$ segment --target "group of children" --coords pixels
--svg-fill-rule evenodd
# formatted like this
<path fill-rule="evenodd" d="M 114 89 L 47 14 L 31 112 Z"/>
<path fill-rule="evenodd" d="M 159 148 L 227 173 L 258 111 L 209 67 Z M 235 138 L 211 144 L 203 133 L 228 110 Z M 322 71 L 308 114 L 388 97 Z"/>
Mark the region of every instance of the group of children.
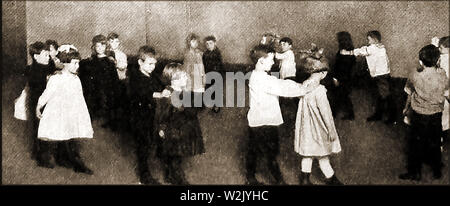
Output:
<path fill-rule="evenodd" d="M 174 95 L 183 96 L 190 95 L 192 100 L 204 93 L 206 85 L 206 72 L 213 71 L 221 72 L 223 65 L 220 51 L 215 44 L 216 40 L 214 36 L 205 37 L 207 51 L 203 53 L 198 49 L 199 37 L 191 34 L 187 40 L 188 46 L 185 55 L 184 64 L 170 63 L 165 66 L 161 74 L 154 72 L 158 61 L 155 50 L 148 46 L 141 46 L 136 59 L 129 58 L 119 49 L 120 41 L 117 34 L 111 32 L 108 36 L 98 35 L 92 39 L 92 57 L 81 60 L 78 50 L 72 45 L 59 46 L 55 40 L 49 40 L 45 43 L 39 42 L 30 45 L 30 52 L 33 62 L 26 70 L 27 80 L 30 91 L 27 110 L 36 112 L 29 114 L 33 123 L 33 154 L 39 166 L 54 169 L 53 156 L 56 164 L 82 173 L 93 174 L 93 171 L 86 166 L 79 155 L 79 146 L 76 140 L 82 138 L 93 138 L 91 119 L 103 120 L 102 126 L 116 131 L 124 128 L 131 133 L 136 142 L 137 170 L 140 182 L 144 184 L 160 184 L 151 175 L 147 159 L 156 153 L 165 166 L 165 181 L 172 184 L 188 184 L 181 167 L 182 160 L 189 156 L 204 153 L 204 145 L 197 114 L 202 107 L 187 108 L 174 103 Z M 219 112 L 219 107 L 212 107 L 213 112 Z"/>
<path fill-rule="evenodd" d="M 172 185 L 188 184 L 181 166 L 183 160 L 187 157 L 204 153 L 203 139 L 197 114 L 203 107 L 186 107 L 175 101 L 180 97 L 190 95 L 192 102 L 214 83 L 206 85 L 206 74 L 212 71 L 223 72 L 222 57 L 214 36 L 204 38 L 206 52 L 199 50 L 199 37 L 194 34 L 188 35 L 183 64 L 169 63 L 163 66 L 162 74 L 155 72 L 158 62 L 155 49 L 146 45 L 139 48 L 136 59 L 128 58 L 120 49 L 120 40 L 117 34 L 111 33 L 106 37 L 99 34 L 92 39 L 92 56 L 82 61 L 78 50 L 72 45 L 58 46 L 57 41 L 37 42 L 29 46 L 33 63 L 27 68 L 28 84 L 30 89 L 29 108 L 36 113 L 30 115 L 33 125 L 33 154 L 39 166 L 53 168 L 52 154 L 56 164 L 82 173 L 93 174 L 80 157 L 77 140 L 81 138 L 93 138 L 91 119 L 104 119 L 102 126 L 114 129 L 128 127 L 136 142 L 137 170 L 140 182 L 144 184 L 160 184 L 150 173 L 148 159 L 155 154 L 164 164 L 164 180 Z M 249 80 L 249 99 L 250 107 L 247 115 L 249 130 L 248 149 L 246 155 L 246 178 L 248 184 L 261 184 L 255 177 L 256 165 L 260 158 L 267 158 L 268 167 L 273 177 L 273 184 L 285 184 L 276 157 L 279 153 L 278 127 L 284 123 L 278 97 L 296 98 L 297 110 L 294 147 L 295 152 L 302 156 L 299 184 L 312 184 L 309 180 L 313 159 L 318 159 L 320 167 L 326 178 L 326 183 L 332 185 L 342 184 L 335 175 L 328 156 L 340 152 L 341 148 L 333 117 L 341 107 L 346 113 L 343 119 L 354 120 L 354 114 L 350 98 L 351 88 L 351 71 L 356 61 L 355 56 L 366 56 L 369 72 L 376 84 L 377 96 L 375 113 L 367 121 L 382 120 L 383 113 L 387 115 L 386 124 L 395 121 L 391 91 L 389 62 L 386 50 L 381 41 L 381 34 L 377 31 L 368 31 L 367 36 L 369 45 L 354 49 L 350 33 L 346 32 L 337 33 L 339 48 L 333 70 L 329 66 L 328 61 L 323 55 L 323 50 L 315 46 L 310 50 L 301 51 L 299 65 L 308 75 L 306 80 L 300 77 L 292 48 L 293 40 L 287 37 L 268 41 L 266 36 L 250 53 L 255 65 Z M 440 178 L 441 158 L 439 149 L 443 118 L 441 118 L 445 100 L 444 92 L 448 87 L 448 36 L 438 41 L 442 55 L 438 66 L 439 48 L 431 45 L 424 47 L 419 54 L 421 69 L 414 71 L 405 88 L 409 95 L 406 111 L 412 111 L 408 159 L 408 173 L 399 177 L 403 179 L 420 179 L 420 166 L 422 161 L 430 160 L 436 178 Z M 327 97 L 327 90 L 321 81 L 327 76 L 332 79 L 338 99 L 331 107 Z M 275 64 L 275 60 L 279 61 L 276 65 L 279 69 L 280 78 L 268 74 Z M 211 109 L 217 113 L 220 107 L 215 106 Z M 448 89 L 446 106 L 448 114 Z M 434 134 L 432 138 L 423 134 Z"/>

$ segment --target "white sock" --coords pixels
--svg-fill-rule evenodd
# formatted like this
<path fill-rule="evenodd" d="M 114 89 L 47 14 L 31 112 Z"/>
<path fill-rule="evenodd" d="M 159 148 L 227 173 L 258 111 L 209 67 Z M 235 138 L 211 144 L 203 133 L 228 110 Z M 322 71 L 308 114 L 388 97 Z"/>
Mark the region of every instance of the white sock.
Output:
<path fill-rule="evenodd" d="M 324 157 L 319 159 L 319 165 L 321 170 L 327 179 L 332 177 L 334 175 L 334 171 L 331 166 L 330 163 L 330 162 L 328 157 Z"/>
<path fill-rule="evenodd" d="M 301 171 L 305 173 L 311 173 L 313 159 L 310 157 L 306 157 L 301 160 Z"/>

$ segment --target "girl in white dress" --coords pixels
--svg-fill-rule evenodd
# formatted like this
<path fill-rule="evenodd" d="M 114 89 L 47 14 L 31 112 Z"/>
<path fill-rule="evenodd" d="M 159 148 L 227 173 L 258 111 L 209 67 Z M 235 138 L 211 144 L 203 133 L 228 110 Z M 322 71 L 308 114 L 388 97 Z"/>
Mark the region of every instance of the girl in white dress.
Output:
<path fill-rule="evenodd" d="M 328 63 L 322 54 L 324 49 L 318 49 L 313 44 L 313 49 L 307 52 L 302 52 L 300 62 L 306 71 L 312 75 L 302 83 L 305 85 L 318 85 L 315 89 L 300 98 L 295 126 L 295 141 L 294 143 L 295 151 L 302 156 L 301 167 L 301 172 L 299 178 L 300 184 L 307 185 L 311 184 L 309 179 L 311 172 L 313 158 L 318 159 L 320 167 L 326 178 L 326 184 L 331 185 L 340 185 L 342 184 L 336 177 L 330 163 L 328 156 L 333 153 L 337 153 L 341 151 L 339 139 L 335 126 L 330 106 L 327 97 L 325 87 L 318 83 L 327 75 Z"/>
<path fill-rule="evenodd" d="M 90 117 L 84 97 L 80 80 L 77 75 L 77 71 L 79 67 L 80 55 L 76 48 L 71 45 L 62 45 L 59 49 L 58 59 L 64 64 L 64 68 L 58 73 L 50 77 L 45 90 L 39 98 L 36 110 L 36 114 L 40 121 L 38 131 L 38 138 L 44 141 L 48 141 L 57 145 L 58 153 L 55 153 L 51 147 L 46 152 L 48 156 L 53 155 L 57 159 L 55 155 L 60 155 L 64 156 L 64 162 L 55 163 L 65 167 L 71 168 L 76 172 L 80 172 L 90 174 L 94 173 L 90 169 L 86 167 L 80 157 L 77 144 L 73 139 L 86 138 L 93 138 L 93 130 Z M 41 113 L 42 108 L 44 108 L 43 112 Z"/>

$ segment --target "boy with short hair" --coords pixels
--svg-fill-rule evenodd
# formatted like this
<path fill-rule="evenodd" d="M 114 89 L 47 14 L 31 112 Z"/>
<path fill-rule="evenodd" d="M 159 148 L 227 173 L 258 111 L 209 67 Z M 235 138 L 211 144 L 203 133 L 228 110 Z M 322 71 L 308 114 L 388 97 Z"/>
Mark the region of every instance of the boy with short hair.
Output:
<path fill-rule="evenodd" d="M 49 157 L 45 156 L 45 151 L 49 149 L 50 145 L 43 141 L 37 139 L 37 135 L 39 123 L 39 120 L 34 112 L 38 102 L 39 98 L 45 89 L 47 82 L 47 76 L 51 74 L 52 72 L 49 66 L 49 62 L 50 58 L 49 53 L 49 49 L 48 45 L 42 42 L 38 41 L 30 45 L 29 49 L 29 53 L 32 58 L 32 64 L 26 67 L 26 74 L 28 81 L 29 90 L 28 111 L 31 113 L 28 115 L 31 119 L 32 125 L 32 140 L 33 144 L 32 149 L 32 158 L 37 160 L 37 164 L 42 167 L 53 168 L 54 166 L 50 161 Z"/>
<path fill-rule="evenodd" d="M 307 93 L 309 88 L 290 80 L 283 80 L 267 74 L 274 62 L 274 54 L 267 45 L 257 45 L 252 52 L 252 59 L 255 60 L 255 68 L 252 73 L 249 80 L 249 102 L 250 108 L 247 115 L 249 127 L 249 135 L 248 150 L 246 156 L 246 176 L 248 184 L 260 184 L 255 177 L 256 163 L 261 161 L 259 159 L 265 157 L 268 159 L 268 167 L 275 180 L 275 184 L 285 184 L 279 167 L 276 158 L 279 152 L 279 146 L 278 127 L 283 124 L 283 120 L 278 100 L 278 96 L 291 97 L 301 96 Z"/>
<path fill-rule="evenodd" d="M 129 81 L 127 69 L 128 64 L 127 61 L 127 55 L 119 49 L 120 44 L 119 35 L 116 33 L 112 32 L 107 35 L 109 49 L 108 54 L 113 60 L 115 64 L 116 68 L 117 76 L 119 80 L 117 83 L 116 88 L 115 97 L 116 105 L 112 111 L 113 115 L 111 115 L 113 119 L 111 125 L 113 130 L 124 129 L 128 127 L 128 121 L 126 118 L 128 111 L 129 100 L 128 99 L 128 89 Z"/>
<path fill-rule="evenodd" d="M 285 37 L 281 39 L 280 38 L 281 53 L 275 53 L 275 58 L 279 60 L 280 60 L 280 78 L 283 79 L 288 79 L 295 80 L 296 70 L 295 56 L 292 50 L 292 41 L 289 37 Z"/>
<path fill-rule="evenodd" d="M 410 132 L 408 136 L 407 173 L 399 175 L 399 179 L 417 180 L 418 182 L 421 178 L 421 167 L 423 162 L 429 157 L 431 166 L 433 171 L 433 178 L 438 179 L 442 177 L 441 168 L 442 168 L 441 161 L 440 140 L 442 129 L 442 113 L 444 106 L 444 101 L 446 97 L 448 101 L 448 92 L 449 82 L 444 71 L 438 67 L 437 63 L 440 56 L 439 49 L 432 45 L 427 45 L 420 50 L 419 57 L 420 68 L 412 72 L 405 86 L 405 92 L 409 94 L 404 111 L 408 111 L 411 106 L 412 112 L 410 120 L 411 124 Z"/>
<path fill-rule="evenodd" d="M 216 45 L 216 38 L 213 36 L 208 36 L 204 39 L 206 46 L 207 50 L 204 52 L 202 57 L 205 70 L 206 73 L 211 72 L 222 72 L 223 70 L 223 65 L 221 53 L 219 49 Z M 217 114 L 220 110 L 220 108 L 215 105 L 212 109 Z M 207 84 L 205 88 L 208 88 L 215 84 L 215 80 L 213 78 L 211 84 Z M 214 99 L 215 99 L 215 92 L 210 96 Z"/>
<path fill-rule="evenodd" d="M 377 121 L 382 119 L 383 113 L 388 114 L 388 119 L 384 122 L 388 124 L 395 122 L 395 115 L 394 106 L 392 101 L 392 97 L 390 93 L 390 78 L 389 60 L 387 55 L 385 46 L 381 42 L 381 36 L 380 32 L 375 30 L 367 32 L 367 37 L 369 46 L 365 46 L 349 51 L 345 50 L 341 50 L 340 53 L 342 55 L 346 55 L 365 56 L 368 66 L 369 71 L 371 76 L 375 82 L 377 87 L 377 96 L 375 113 L 366 119 L 368 121 Z"/>
<path fill-rule="evenodd" d="M 155 137 L 154 134 L 153 122 L 155 113 L 155 103 L 154 98 L 157 92 L 162 91 L 164 88 L 160 80 L 153 72 L 157 62 L 155 50 L 151 47 L 147 46 L 141 46 L 138 52 L 138 68 L 130 68 L 130 96 L 131 116 L 130 114 L 132 128 L 137 147 L 136 151 L 137 155 L 137 165 L 138 175 L 141 183 L 146 184 L 160 184 L 157 180 L 152 177 L 149 169 L 148 160 L 150 151 L 155 151 L 158 145 L 159 137 Z"/>

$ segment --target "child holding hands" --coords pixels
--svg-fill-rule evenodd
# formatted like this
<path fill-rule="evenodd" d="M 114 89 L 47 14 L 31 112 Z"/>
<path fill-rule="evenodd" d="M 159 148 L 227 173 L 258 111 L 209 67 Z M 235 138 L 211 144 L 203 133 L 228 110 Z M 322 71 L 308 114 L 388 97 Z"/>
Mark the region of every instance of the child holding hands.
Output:
<path fill-rule="evenodd" d="M 86 167 L 80 156 L 78 146 L 75 140 L 82 138 L 93 139 L 93 130 L 89 113 L 84 97 L 80 80 L 77 75 L 77 71 L 79 66 L 80 55 L 75 47 L 71 45 L 63 45 L 58 49 L 60 53 L 56 56 L 64 66 L 60 73 L 51 76 L 43 93 L 39 98 L 36 110 L 36 116 L 40 119 L 38 131 L 38 138 L 43 141 L 52 142 L 56 143 L 58 147 L 58 153 L 53 152 L 50 144 L 48 149 L 44 151 L 48 159 L 52 153 L 56 160 L 57 155 L 65 155 L 67 163 L 66 167 L 72 167 L 74 171 L 89 174 L 93 174 L 92 170 Z M 45 107 L 41 114 L 41 110 Z"/>

